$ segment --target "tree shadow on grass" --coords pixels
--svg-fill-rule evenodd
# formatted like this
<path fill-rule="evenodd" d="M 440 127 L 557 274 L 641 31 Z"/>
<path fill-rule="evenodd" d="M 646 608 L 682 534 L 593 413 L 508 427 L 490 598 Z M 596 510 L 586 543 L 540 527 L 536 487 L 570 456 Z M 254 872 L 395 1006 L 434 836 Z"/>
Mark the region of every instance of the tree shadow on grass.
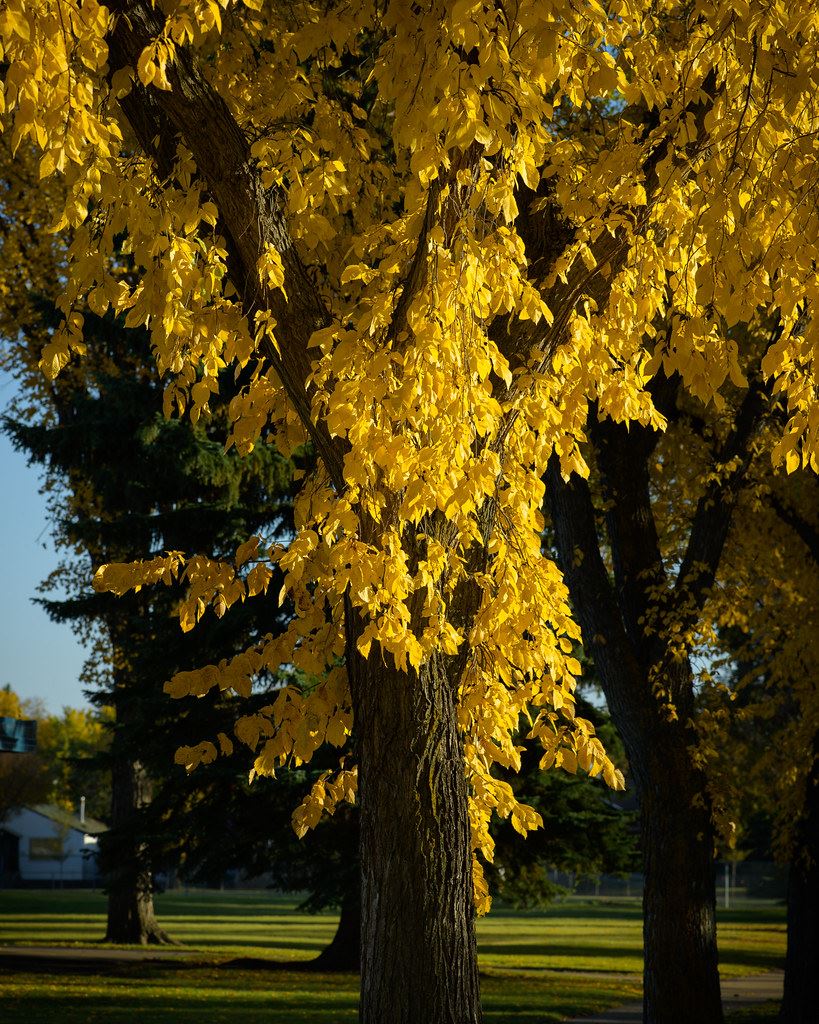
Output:
<path fill-rule="evenodd" d="M 317 976 L 306 984 L 303 976 L 283 973 L 272 987 L 263 975 L 244 973 L 225 975 L 208 966 L 157 964 L 135 966 L 118 964 L 114 969 L 79 978 L 66 974 L 0 975 L 3 1024 L 142 1024 L 147 1020 L 154 1024 L 235 1024 L 346 1024 L 357 1021 L 358 983 L 355 977 Z"/>
<path fill-rule="evenodd" d="M 336 973 L 349 974 L 347 970 L 337 971 L 328 967 L 326 960 L 320 955 L 313 960 L 283 961 L 257 957 L 243 957 L 222 961 L 217 965 L 220 970 L 274 972 L 315 973 Z"/>
<path fill-rule="evenodd" d="M 221 972 L 213 966 L 168 964 L 118 965 L 113 970 L 80 978 L 63 975 L 0 976 L 3 1024 L 164 1024 L 270 1024 L 355 1024 L 358 1018 L 358 979 L 355 975 L 301 974 L 282 970 L 273 980 L 266 972 Z M 497 975 L 482 982 L 486 1024 L 549 1024 L 635 998 L 640 986 L 581 978 L 525 978 Z"/>
<path fill-rule="evenodd" d="M 202 1024 L 203 1019 L 212 1024 L 245 1024 L 250 1020 L 257 1024 L 346 1024 L 358 1021 L 357 998 L 349 998 L 343 1007 L 335 997 L 325 1006 L 307 1001 L 302 994 L 289 999 L 277 999 L 274 1007 L 259 999 L 245 998 L 240 991 L 232 991 L 221 999 L 204 1001 L 196 1000 L 129 997 L 77 996 L 73 1004 L 62 998 L 44 994 L 4 999 L 3 1014 L 4 1024 L 132 1024 L 143 1024 L 147 1019 L 153 1024 Z"/>
<path fill-rule="evenodd" d="M 201 961 L 193 960 L 189 962 L 180 959 L 164 960 L 159 958 L 138 963 L 89 957 L 71 959 L 63 957 L 51 958 L 36 955 L 30 956 L 16 954 L 7 956 L 0 956 L 0 982 L 7 981 L 14 975 L 27 975 L 54 978 L 62 976 L 75 977 L 79 976 L 132 977 L 140 975 L 147 970 L 164 971 L 180 971 L 200 969 L 204 966 Z"/>
<path fill-rule="evenodd" d="M 554 956 L 562 959 L 573 957 L 581 961 L 597 958 L 614 959 L 621 957 L 641 956 L 642 950 L 640 943 L 627 946 L 621 943 L 614 943 L 609 946 L 591 946 L 560 943 L 551 943 L 533 940 L 525 943 L 483 942 L 479 944 L 480 954 L 488 956 L 503 956 L 529 958 L 540 958 Z M 573 969 L 595 969 L 584 965 Z"/>

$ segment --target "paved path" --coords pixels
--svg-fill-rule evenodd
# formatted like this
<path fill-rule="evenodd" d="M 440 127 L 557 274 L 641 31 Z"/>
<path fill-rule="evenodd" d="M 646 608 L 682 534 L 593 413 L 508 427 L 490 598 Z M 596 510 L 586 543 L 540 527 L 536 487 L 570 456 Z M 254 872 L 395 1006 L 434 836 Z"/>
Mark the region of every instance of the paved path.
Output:
<path fill-rule="evenodd" d="M 774 971 L 763 974 L 736 978 L 729 978 L 722 981 L 722 996 L 725 1009 L 766 1001 L 781 999 L 783 986 L 783 971 Z M 571 1024 L 642 1024 L 642 1003 L 630 1003 L 594 1016 L 573 1019 Z"/>

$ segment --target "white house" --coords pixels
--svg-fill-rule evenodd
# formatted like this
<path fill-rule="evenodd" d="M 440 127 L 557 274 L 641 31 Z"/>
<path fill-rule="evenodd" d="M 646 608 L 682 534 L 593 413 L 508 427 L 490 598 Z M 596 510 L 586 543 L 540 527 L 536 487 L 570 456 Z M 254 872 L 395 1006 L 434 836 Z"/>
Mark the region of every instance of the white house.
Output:
<path fill-rule="evenodd" d="M 103 823 L 85 816 L 80 817 L 55 805 L 40 804 L 16 809 L 8 815 L 0 828 L 1 874 L 6 885 L 18 881 L 25 884 L 51 885 L 93 883 L 98 879 L 97 854 L 97 837 L 107 829 Z"/>

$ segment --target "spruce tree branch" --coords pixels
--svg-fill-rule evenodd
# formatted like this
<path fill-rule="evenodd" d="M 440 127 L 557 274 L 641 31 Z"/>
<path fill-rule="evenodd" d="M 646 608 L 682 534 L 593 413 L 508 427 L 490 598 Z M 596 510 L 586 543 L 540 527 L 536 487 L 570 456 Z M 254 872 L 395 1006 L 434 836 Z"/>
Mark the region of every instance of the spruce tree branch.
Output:
<path fill-rule="evenodd" d="M 343 462 L 345 447 L 339 439 L 331 438 L 324 423 L 314 424 L 311 413 L 309 340 L 315 330 L 328 326 L 332 320 L 293 246 L 286 223 L 283 197 L 278 190 L 264 188 L 250 152 L 250 144 L 226 104 L 207 81 L 193 54 L 184 46 L 178 46 L 175 61 L 166 68 L 171 90 L 161 90 L 135 83 L 130 93 L 119 102 L 144 152 L 157 160 L 160 173 L 167 172 L 179 136 L 190 151 L 218 211 L 229 254 L 228 270 L 248 316 L 258 309 L 270 310 L 277 322 L 278 353 L 271 342 L 264 341 L 264 354 L 274 368 L 337 489 L 344 489 Z M 144 48 L 161 34 L 164 19 L 160 10 L 145 0 L 115 0 L 109 5 L 116 18 L 108 39 L 110 74 L 124 68 L 134 69 Z M 261 281 L 256 266 L 267 244 L 273 245 L 280 256 L 284 273 L 284 289 L 270 288 Z"/>

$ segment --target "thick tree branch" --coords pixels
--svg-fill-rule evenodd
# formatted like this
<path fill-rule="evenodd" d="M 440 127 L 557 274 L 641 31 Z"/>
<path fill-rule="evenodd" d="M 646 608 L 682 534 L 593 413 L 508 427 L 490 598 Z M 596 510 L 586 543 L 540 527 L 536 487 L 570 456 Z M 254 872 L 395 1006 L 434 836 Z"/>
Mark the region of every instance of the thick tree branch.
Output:
<path fill-rule="evenodd" d="M 483 156 L 483 146 L 474 142 L 464 151 L 451 152 L 449 167 L 430 183 L 427 193 L 426 207 L 414 253 L 408 269 L 401 284 L 401 293 L 396 303 L 388 332 L 389 338 L 395 340 L 400 348 L 406 341 L 407 315 L 412 302 L 427 284 L 429 267 L 428 249 L 430 232 L 437 223 L 443 230 L 446 245 L 451 245 L 455 228 L 468 202 L 471 187 L 458 182 L 458 173 L 467 170 L 474 175 Z"/>
<path fill-rule="evenodd" d="M 434 180 L 430 185 L 427 195 L 427 203 L 419 237 L 408 272 L 402 284 L 401 292 L 394 309 L 389 329 L 389 337 L 401 345 L 406 340 L 404 336 L 407 323 L 407 314 L 412 301 L 427 282 L 427 259 L 428 237 L 435 221 L 435 211 L 440 195 L 440 183 Z"/>
<path fill-rule="evenodd" d="M 658 659 L 661 652 L 651 638 L 659 625 L 655 621 L 659 595 L 668 588 L 652 504 L 648 460 L 660 437 L 658 431 L 636 424 L 626 425 L 606 419 L 600 421 L 593 412 L 590 418 L 591 433 L 601 474 L 606 508 L 606 522 L 611 548 L 615 582 L 623 624 L 645 673 Z"/>
<path fill-rule="evenodd" d="M 751 381 L 738 411 L 731 431 L 714 459 L 714 470 L 704 492 L 698 501 L 685 554 L 678 573 L 673 592 L 678 607 L 686 609 L 686 624 L 697 617 L 714 582 L 733 516 L 753 455 L 751 443 L 769 401 L 771 386 L 756 375 Z"/>
<path fill-rule="evenodd" d="M 650 145 L 642 167 L 637 168 L 645 183 L 646 205 L 630 210 L 632 228 L 618 227 L 613 234 L 603 232 L 588 244 L 593 257 L 591 268 L 581 260 L 575 260 L 564 281 L 558 280 L 551 283 L 543 295 L 555 319 L 551 325 L 541 321 L 536 324 L 511 318 L 494 325 L 493 338 L 511 365 L 526 363 L 535 351 L 541 354 L 541 367 L 545 368 L 557 348 L 565 342 L 571 317 L 581 300 L 592 299 L 599 311 L 604 310 L 609 300 L 613 283 L 628 258 L 633 236 L 644 232 L 650 221 L 650 213 L 662 186 L 657 169 L 668 153 L 671 127 L 664 122 L 660 111 L 634 106 L 623 112 L 621 120 L 642 126 L 644 140 Z M 575 238 L 576 230 L 569 222 L 554 196 L 549 180 L 539 186 L 537 193 L 522 192 L 516 227 L 525 244 L 531 279 L 544 282 L 556 261 Z M 716 75 L 712 70 L 702 83 L 698 97 L 687 105 L 681 116 L 693 116 L 698 136 L 688 145 L 686 155 L 675 158 L 676 164 L 684 161 L 689 164 L 706 143 L 705 117 L 716 99 Z"/>
<path fill-rule="evenodd" d="M 609 707 L 626 729 L 637 729 L 628 695 L 644 676 L 636 651 L 624 627 L 618 602 L 601 555 L 589 484 L 575 473 L 566 481 L 562 476 L 558 457 L 552 454 L 546 473 L 546 490 L 558 551 L 558 563 L 570 592 L 573 607 L 582 631 L 584 649 L 594 658 Z M 637 744 L 639 740 L 636 731 L 630 742 Z"/>
<path fill-rule="evenodd" d="M 647 641 L 647 627 L 651 622 L 659 593 L 666 589 L 666 577 L 652 505 L 648 460 L 662 435 L 654 429 L 636 424 L 627 425 L 599 418 L 593 407 L 588 421 L 602 479 L 604 498 L 607 506 L 606 521 L 612 553 L 615 583 L 624 625 L 638 658 L 646 671 L 659 654 Z M 667 377 L 661 370 L 649 386 L 655 406 L 666 417 L 675 406 L 680 386 L 680 376 Z"/>
<path fill-rule="evenodd" d="M 814 562 L 819 566 L 819 530 L 813 526 L 793 509 L 783 504 L 773 493 L 768 499 L 771 506 L 779 518 L 796 533 L 808 549 Z"/>
<path fill-rule="evenodd" d="M 218 210 L 229 253 L 229 273 L 248 315 L 259 309 L 269 309 L 275 318 L 280 352 L 267 342 L 264 351 L 270 361 L 337 488 L 342 490 L 344 445 L 337 439 L 331 438 L 324 424 L 313 424 L 308 380 L 312 365 L 308 345 L 314 331 L 330 324 L 330 317 L 295 250 L 286 225 L 283 198 L 276 189 L 264 189 L 250 154 L 249 143 L 224 101 L 209 84 L 187 47 L 178 47 L 174 64 L 167 67 L 170 91 L 146 88 L 135 82 L 132 92 L 119 102 L 141 146 L 165 170 L 178 135 L 190 151 Z M 162 32 L 163 14 L 145 0 L 117 0 L 109 6 L 117 18 L 109 35 L 109 61 L 111 74 L 123 68 L 135 68 L 141 51 Z M 284 273 L 284 289 L 271 289 L 261 282 L 257 269 L 258 261 L 268 243 L 274 246 L 280 255 Z"/>

